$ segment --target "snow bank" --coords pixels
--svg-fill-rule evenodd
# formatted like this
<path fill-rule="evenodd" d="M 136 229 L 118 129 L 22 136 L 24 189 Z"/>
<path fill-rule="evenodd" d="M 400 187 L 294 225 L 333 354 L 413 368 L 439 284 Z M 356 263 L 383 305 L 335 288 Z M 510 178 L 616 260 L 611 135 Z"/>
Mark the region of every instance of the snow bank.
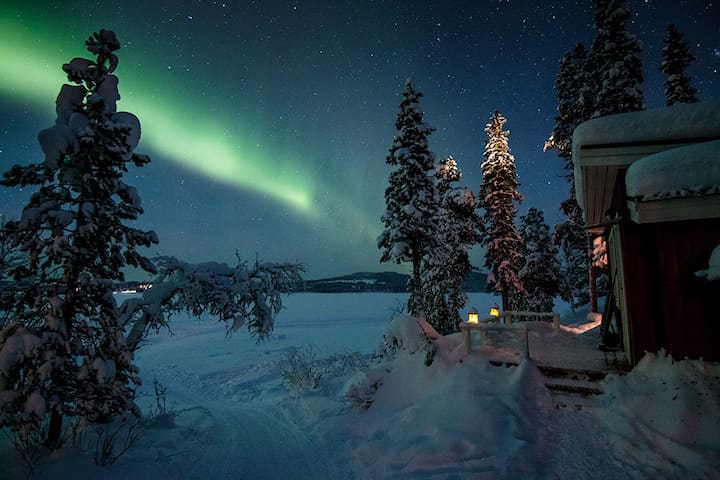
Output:
<path fill-rule="evenodd" d="M 643 200 L 655 200 L 693 195 L 712 194 L 720 193 L 720 139 L 669 150 L 645 157 L 633 163 L 627 171 L 626 180 L 627 193 L 629 197 L 639 197 Z"/>
<path fill-rule="evenodd" d="M 696 478 L 693 473 L 704 472 L 709 476 L 702 478 L 720 478 L 720 396 L 720 365 L 696 360 L 674 361 L 662 351 L 658 355 L 647 354 L 627 376 L 609 375 L 604 384 L 604 403 L 606 408 L 600 419 L 619 440 L 614 443 L 615 455 L 621 461 L 640 462 L 664 472 L 686 473 L 688 478 Z M 641 452 L 641 458 L 632 452 Z"/>
<path fill-rule="evenodd" d="M 453 365 L 438 361 L 425 368 L 422 356 L 403 353 L 399 354 L 369 410 L 360 417 L 353 427 L 352 450 L 358 470 L 358 478 L 435 478 L 451 472 L 458 478 L 468 475 L 472 478 L 528 478 L 528 473 L 536 474 L 540 463 L 534 440 L 536 435 L 533 424 L 537 406 L 549 404 L 549 398 L 538 371 L 531 362 L 524 362 L 520 367 L 507 369 L 494 367 L 482 360 L 475 358 Z"/>
<path fill-rule="evenodd" d="M 422 320 L 402 315 L 395 318 L 386 331 L 386 339 L 395 339 L 406 348 L 398 348 L 393 359 L 360 380 L 376 386 L 372 404 L 368 410 L 360 413 L 352 424 L 349 440 L 357 478 L 434 478 L 452 472 L 458 479 L 465 475 L 480 478 L 482 472 L 489 478 L 526 478 L 530 472 L 537 473 L 538 458 L 535 449 L 533 420 L 538 409 L 550 407 L 551 401 L 540 373 L 532 362 L 524 361 L 519 367 L 503 368 L 494 367 L 480 357 L 457 356 L 457 352 L 464 350 L 458 335 L 439 337 L 433 342 L 435 352 L 431 364 L 427 366 L 426 343 L 422 336 Z"/>
<path fill-rule="evenodd" d="M 611 377 L 603 384 L 607 394 L 590 400 L 582 411 L 557 408 L 532 360 L 515 367 L 494 367 L 477 350 L 460 361 L 451 353 L 462 346 L 459 334 L 436 338 L 432 344 L 436 349 L 431 366 L 426 366 L 427 350 L 399 350 L 394 357 L 348 381 L 353 369 L 327 369 L 319 387 L 300 396 L 285 387 L 280 374 L 290 351 L 307 345 L 329 354 L 358 350 L 370 353 L 386 329 L 414 342 L 422 330 L 415 318 L 395 315 L 398 320 L 389 324 L 387 319 L 408 294 L 356 294 L 299 294 L 289 297 L 277 333 L 265 342 L 257 343 L 248 335 L 225 336 L 224 325 L 200 321 L 182 312 L 172 319 L 173 335 L 165 331 L 149 337 L 137 356 L 144 384 L 138 387 L 138 404 L 148 413 L 157 407 L 153 379 L 167 387 L 168 410 L 177 413 L 173 428 L 146 428 L 138 444 L 109 469 L 93 466 L 94 441 L 88 452 L 69 448 L 41 458 L 42 477 L 63 480 L 82 478 L 275 478 L 314 479 L 420 478 L 424 479 L 685 478 L 720 478 L 717 431 L 720 365 L 697 362 L 673 362 L 664 356 L 646 358 L 628 377 Z M 548 355 L 562 356 L 576 366 L 597 343 L 596 336 L 555 332 L 547 321 L 531 327 L 531 354 L 540 365 Z M 365 409 L 352 409 L 340 400 L 345 386 L 362 383 L 380 381 Z M 4 478 L 25 478 L 9 438 L 0 435 L 0 457 Z M 34 345 L 33 338 L 16 338 L 6 353 L 8 363 Z M 483 309 L 498 300 L 489 294 L 473 294 L 473 304 Z M 29 413 L 48 408 L 36 395 L 31 401 L 21 400 Z M 18 393 L 0 390 L 0 404 L 19 401 Z M 589 344 L 577 351 L 560 347 L 568 342 Z M 563 317 L 566 322 L 585 319 L 585 311 Z M 86 374 L 95 375 L 101 370 L 88 367 Z"/>

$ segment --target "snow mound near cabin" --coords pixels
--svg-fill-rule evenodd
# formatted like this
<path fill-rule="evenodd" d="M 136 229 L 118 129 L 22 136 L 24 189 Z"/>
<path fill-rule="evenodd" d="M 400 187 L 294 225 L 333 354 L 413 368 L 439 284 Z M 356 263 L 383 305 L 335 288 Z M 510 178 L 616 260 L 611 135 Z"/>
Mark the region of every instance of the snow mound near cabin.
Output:
<path fill-rule="evenodd" d="M 451 474 L 457 479 L 469 474 L 474 478 L 527 478 L 535 474 L 542 455 L 537 443 L 536 413 L 552 405 L 541 374 L 532 362 L 524 361 L 518 367 L 500 368 L 492 366 L 481 358 L 467 357 L 461 362 L 455 361 L 455 352 L 461 344 L 458 334 L 438 338 L 433 343 L 436 351 L 431 364 L 427 365 L 426 350 L 411 342 L 422 332 L 423 320 L 405 316 L 396 318 L 389 326 L 386 336 L 394 334 L 407 335 L 407 342 L 414 348 L 398 349 L 393 359 L 384 364 L 385 375 L 369 409 L 360 414 L 360 421 L 354 422 L 349 433 L 350 450 L 360 478 L 442 478 Z"/>
<path fill-rule="evenodd" d="M 632 465 L 644 464 L 649 471 L 655 469 L 658 474 L 666 475 L 670 473 L 694 478 L 693 473 L 702 472 L 709 478 L 720 478 L 720 365 L 696 360 L 675 361 L 662 350 L 657 355 L 648 353 L 633 370 L 624 376 L 611 375 L 605 380 L 604 391 L 605 414 L 600 418 L 619 441 L 613 443 L 614 454 L 618 461 Z"/>
<path fill-rule="evenodd" d="M 720 244 L 713 249 L 713 250 L 708 261 L 708 269 L 695 272 L 695 275 L 700 278 L 705 278 L 709 281 L 715 281 L 720 280 Z"/>

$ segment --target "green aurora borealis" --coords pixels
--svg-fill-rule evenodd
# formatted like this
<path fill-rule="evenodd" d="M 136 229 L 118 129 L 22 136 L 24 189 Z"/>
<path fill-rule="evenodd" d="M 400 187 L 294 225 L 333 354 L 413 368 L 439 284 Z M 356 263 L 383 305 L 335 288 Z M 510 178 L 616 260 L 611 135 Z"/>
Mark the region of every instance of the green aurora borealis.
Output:
<path fill-rule="evenodd" d="M 226 182 L 244 188 L 258 191 L 289 205 L 306 215 L 315 216 L 312 205 L 313 185 L 311 177 L 295 169 L 296 162 L 289 159 L 287 154 L 268 153 L 276 161 L 286 159 L 271 171 L 267 169 L 265 155 L 258 154 L 241 140 L 229 141 L 216 133 L 228 128 L 218 123 L 203 121 L 201 125 L 191 120 L 209 116 L 202 112 L 199 99 L 188 98 L 183 102 L 173 101 L 164 91 L 150 96 L 143 93 L 145 84 L 157 84 L 166 82 L 153 71 L 131 70 L 123 57 L 118 75 L 121 79 L 121 108 L 134 113 L 141 119 L 143 131 L 142 138 L 144 147 L 170 160 L 219 182 Z M 11 98 L 28 101 L 41 110 L 52 104 L 62 82 L 66 81 L 60 66 L 70 60 L 65 52 L 76 52 L 73 56 L 87 56 L 77 39 L 66 40 L 59 44 L 47 41 L 48 38 L 60 38 L 62 33 L 49 28 L 32 34 L 8 18 L 1 18 L 0 23 L 0 55 L 6 68 L 0 75 L 0 93 Z"/>

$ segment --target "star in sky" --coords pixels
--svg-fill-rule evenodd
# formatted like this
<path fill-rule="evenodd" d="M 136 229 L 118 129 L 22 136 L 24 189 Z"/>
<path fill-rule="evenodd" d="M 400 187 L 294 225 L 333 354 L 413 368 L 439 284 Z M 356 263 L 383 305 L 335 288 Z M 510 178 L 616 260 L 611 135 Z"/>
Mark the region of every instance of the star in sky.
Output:
<path fill-rule="evenodd" d="M 519 213 L 533 206 L 543 209 L 548 223 L 560 222 L 559 203 L 569 194 L 555 153 L 542 153 L 542 146 L 552 128 L 556 105 L 553 85 L 560 57 L 580 40 L 589 48 L 593 37 L 592 1 L 543 2 L 342 1 L 325 2 L 249 1 L 193 1 L 155 2 L 128 1 L 4 2 L 0 19 L 0 167 L 41 160 L 36 133 L 54 122 L 54 100 L 65 78 L 60 66 L 76 56 L 85 56 L 84 38 L 103 27 L 114 30 L 122 43 L 119 69 L 120 109 L 135 113 L 142 121 L 143 135 L 138 151 L 152 156 L 151 165 L 129 173 L 146 206 L 139 226 L 157 230 L 161 242 L 155 253 L 176 255 L 190 261 L 233 261 L 236 252 L 248 259 L 303 261 L 310 277 L 398 268 L 380 263 L 375 239 L 380 232 L 388 167 L 384 161 L 393 138 L 395 116 L 405 80 L 410 77 L 425 95 L 422 101 L 427 121 L 438 129 L 430 138 L 432 150 L 441 158 L 453 155 L 464 174 L 462 183 L 477 191 L 485 139 L 484 127 L 495 109 L 504 114 L 525 200 Z M 658 68 L 666 24 L 675 22 L 698 58 L 690 71 L 703 101 L 718 100 L 717 4 L 695 1 L 663 2 L 631 0 L 632 20 L 628 28 L 644 42 L 645 95 L 648 107 L 663 106 L 662 78 Z M 0 190 L 0 212 L 17 217 L 29 192 Z"/>

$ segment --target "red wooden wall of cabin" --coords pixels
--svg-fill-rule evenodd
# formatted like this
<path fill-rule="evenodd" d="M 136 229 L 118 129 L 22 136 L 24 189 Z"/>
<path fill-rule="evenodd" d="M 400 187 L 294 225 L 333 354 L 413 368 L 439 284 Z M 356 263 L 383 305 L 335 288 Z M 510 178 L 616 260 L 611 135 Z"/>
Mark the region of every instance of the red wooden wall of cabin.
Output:
<path fill-rule="evenodd" d="M 656 352 L 663 347 L 677 359 L 702 357 L 707 360 L 720 361 L 720 281 L 710 282 L 696 278 L 694 272 L 707 268 L 707 262 L 714 247 L 720 244 L 720 219 L 645 224 L 635 224 L 627 220 L 623 222 L 621 231 L 630 338 L 630 355 L 632 363 L 637 363 L 646 351 Z"/>

